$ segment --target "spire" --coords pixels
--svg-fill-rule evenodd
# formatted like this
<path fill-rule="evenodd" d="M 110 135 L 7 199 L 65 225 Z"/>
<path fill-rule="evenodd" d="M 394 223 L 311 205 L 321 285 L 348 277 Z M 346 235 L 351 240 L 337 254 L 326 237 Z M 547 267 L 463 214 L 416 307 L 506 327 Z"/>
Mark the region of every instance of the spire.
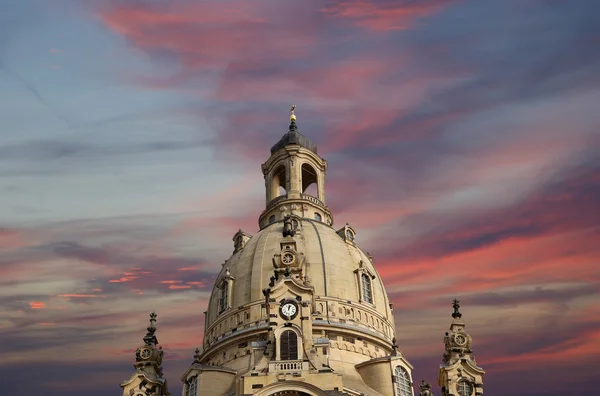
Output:
<path fill-rule="evenodd" d="M 143 391 L 144 394 L 150 394 L 158 396 L 166 396 L 170 395 L 167 389 L 166 379 L 164 379 L 161 365 L 163 360 L 164 352 L 161 347 L 157 347 L 158 341 L 156 334 L 156 313 L 152 312 L 149 319 L 150 323 L 147 329 L 147 333 L 143 338 L 144 344 L 136 349 L 134 367 L 136 370 L 129 380 L 122 383 L 123 393 L 124 396 L 141 393 L 135 391 Z"/>
<path fill-rule="evenodd" d="M 147 329 L 147 333 L 143 338 L 143 340 L 147 346 L 156 346 L 158 343 L 157 337 L 155 335 L 156 329 L 155 325 L 157 316 L 155 312 L 151 312 L 153 313 L 150 313 L 150 325 Z"/>

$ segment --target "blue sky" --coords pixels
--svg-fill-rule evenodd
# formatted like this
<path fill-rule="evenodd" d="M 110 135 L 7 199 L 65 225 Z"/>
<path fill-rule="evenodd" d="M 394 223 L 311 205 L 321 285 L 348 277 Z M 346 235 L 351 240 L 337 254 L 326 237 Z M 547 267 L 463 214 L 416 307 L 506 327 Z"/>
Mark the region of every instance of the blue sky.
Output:
<path fill-rule="evenodd" d="M 513 396 L 557 395 L 592 391 L 600 340 L 598 248 L 600 216 L 600 112 L 600 43 L 599 4 L 592 0 L 429 0 L 397 1 L 359 0 L 304 1 L 0 0 L 0 312 L 0 379 L 9 396 L 43 392 L 48 395 L 105 394 L 130 375 L 134 349 L 141 341 L 149 311 L 159 312 L 158 335 L 169 357 L 164 366 L 173 390 L 179 392 L 178 380 L 202 339 L 202 317 L 215 275 L 232 250 L 231 236 L 240 228 L 251 234 L 257 231 L 257 219 L 264 206 L 264 183 L 260 169 L 272 145 L 286 132 L 289 106 L 296 103 L 299 129 L 319 145 L 319 152 L 329 163 L 326 185 L 327 202 L 338 226 L 348 222 L 357 229 L 359 246 L 373 254 L 395 307 L 398 344 L 415 367 L 414 378 L 435 381 L 452 299 L 461 298 L 479 362 L 488 372 L 485 392 Z M 29 381 L 22 370 L 42 361 L 37 381 Z M 571 375 L 548 378 L 547 371 L 570 370 Z"/>

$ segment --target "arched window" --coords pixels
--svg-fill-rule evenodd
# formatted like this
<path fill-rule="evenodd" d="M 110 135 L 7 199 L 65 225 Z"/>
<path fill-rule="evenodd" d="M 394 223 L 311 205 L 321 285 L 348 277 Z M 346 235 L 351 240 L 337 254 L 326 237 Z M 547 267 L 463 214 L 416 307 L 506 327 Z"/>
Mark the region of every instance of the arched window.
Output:
<path fill-rule="evenodd" d="M 466 381 L 462 381 L 458 382 L 457 387 L 458 394 L 461 396 L 471 396 L 473 392 L 473 388 L 470 382 Z"/>
<path fill-rule="evenodd" d="M 361 273 L 361 277 L 362 297 L 364 301 L 372 304 L 373 302 L 371 279 L 369 275 L 365 273 Z"/>
<path fill-rule="evenodd" d="M 302 193 L 316 197 L 318 197 L 318 187 L 317 189 L 318 180 L 317 173 L 311 165 L 306 163 L 301 166 L 302 176 Z"/>
<path fill-rule="evenodd" d="M 298 340 L 297 335 L 294 331 L 290 330 L 286 330 L 281 334 L 280 339 L 280 360 L 298 360 Z"/>
<path fill-rule="evenodd" d="M 395 369 L 396 385 L 395 383 L 396 391 L 396 396 L 412 396 L 412 387 L 410 383 L 410 379 L 407 371 L 401 366 L 397 366 Z"/>
<path fill-rule="evenodd" d="M 275 215 L 271 215 L 268 220 L 269 221 L 269 225 L 270 224 L 275 222 Z"/>
<path fill-rule="evenodd" d="M 314 219 L 321 222 L 322 220 L 322 216 L 318 213 L 314 213 Z"/>
<path fill-rule="evenodd" d="M 282 164 L 273 172 L 273 176 L 271 190 L 271 195 L 270 199 L 273 199 L 279 196 L 285 196 L 287 193 L 286 188 L 287 190 L 287 178 L 286 169 Z"/>
<path fill-rule="evenodd" d="M 223 282 L 220 289 L 219 302 L 219 313 L 221 313 L 225 311 L 228 307 L 229 289 L 229 283 L 227 282 Z"/>
<path fill-rule="evenodd" d="M 185 394 L 185 396 L 197 396 L 197 387 L 198 377 L 196 376 L 186 381 Z"/>

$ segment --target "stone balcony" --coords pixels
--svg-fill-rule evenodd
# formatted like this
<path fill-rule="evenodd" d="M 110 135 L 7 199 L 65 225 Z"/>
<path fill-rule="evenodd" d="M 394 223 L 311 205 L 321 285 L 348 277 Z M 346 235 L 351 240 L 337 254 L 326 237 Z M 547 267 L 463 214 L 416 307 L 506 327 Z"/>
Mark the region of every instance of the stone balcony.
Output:
<path fill-rule="evenodd" d="M 282 221 L 285 214 L 295 213 L 301 217 L 306 218 L 315 219 L 315 214 L 319 214 L 320 218 L 319 221 L 329 225 L 333 224 L 333 218 L 329 209 L 320 199 L 311 195 L 301 193 L 283 195 L 276 197 L 267 203 L 266 207 L 259 217 L 259 226 L 261 229 L 269 225 L 274 221 Z"/>
<path fill-rule="evenodd" d="M 291 373 L 296 372 L 305 371 L 309 370 L 309 362 L 300 360 L 287 360 L 285 361 L 273 361 L 269 362 L 269 372 L 278 373 Z"/>

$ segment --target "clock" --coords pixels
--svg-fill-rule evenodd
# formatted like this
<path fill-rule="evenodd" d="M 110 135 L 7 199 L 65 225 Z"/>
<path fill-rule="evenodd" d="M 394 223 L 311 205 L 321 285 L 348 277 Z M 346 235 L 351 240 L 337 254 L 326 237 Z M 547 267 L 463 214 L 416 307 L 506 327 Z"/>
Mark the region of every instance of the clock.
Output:
<path fill-rule="evenodd" d="M 146 348 L 145 348 L 140 351 L 140 357 L 143 359 L 147 359 L 151 356 L 152 352 L 150 349 Z"/>
<path fill-rule="evenodd" d="M 281 259 L 282 264 L 288 266 L 293 264 L 295 260 L 295 257 L 293 253 L 289 252 L 286 252 L 282 254 Z"/>
<path fill-rule="evenodd" d="M 299 310 L 298 307 L 297 303 L 291 300 L 285 300 L 280 306 L 280 312 L 281 316 L 288 320 L 291 320 L 297 316 Z"/>
<path fill-rule="evenodd" d="M 465 344 L 466 342 L 466 338 L 465 336 L 461 334 L 457 334 L 454 338 L 455 341 L 457 345 L 461 346 Z"/>

